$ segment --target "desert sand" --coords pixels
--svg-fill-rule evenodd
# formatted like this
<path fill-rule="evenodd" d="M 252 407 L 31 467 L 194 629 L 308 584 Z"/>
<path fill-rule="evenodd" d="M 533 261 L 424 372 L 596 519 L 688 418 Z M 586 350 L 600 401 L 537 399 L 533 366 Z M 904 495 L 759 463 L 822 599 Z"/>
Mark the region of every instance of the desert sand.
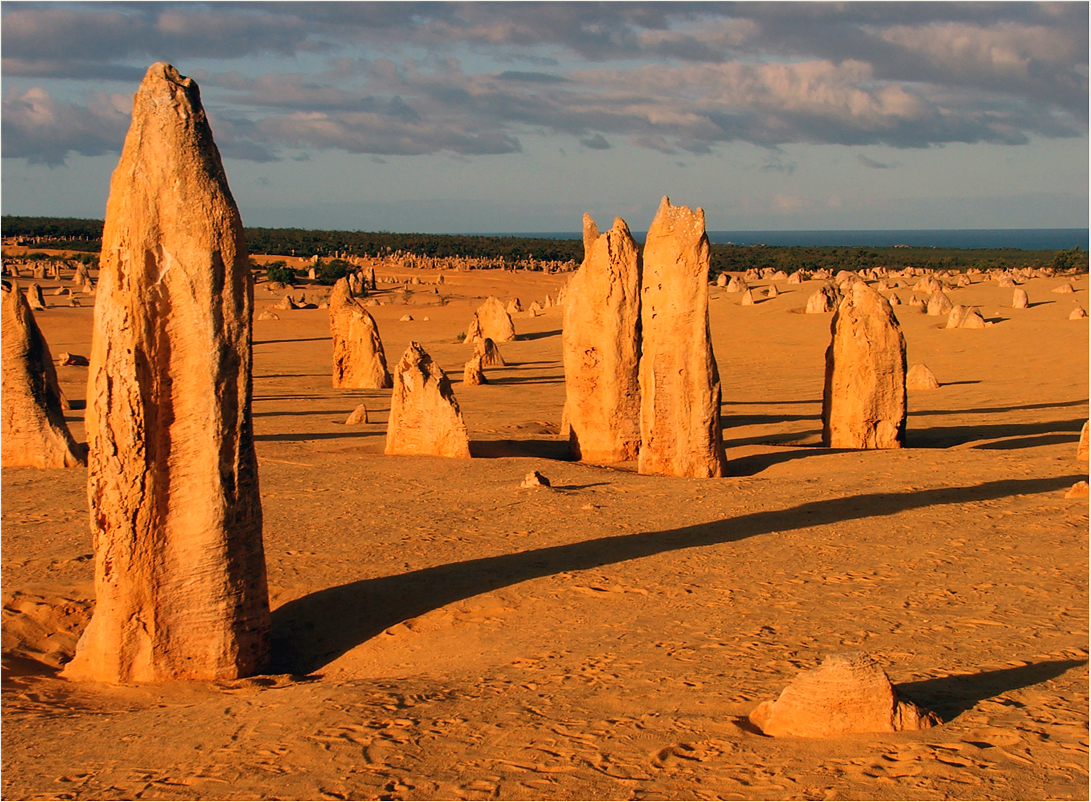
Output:
<path fill-rule="evenodd" d="M 1012 291 L 989 281 L 947 291 L 953 303 L 977 307 L 991 327 L 945 330 L 945 319 L 897 306 L 911 364 L 926 363 L 943 386 L 909 393 L 906 449 L 845 452 L 821 448 L 821 397 L 831 314 L 802 314 L 819 282 L 778 283 L 779 296 L 765 300 L 769 281 L 751 282 L 757 303 L 741 307 L 739 294 L 710 286 L 711 333 L 722 384 L 727 477 L 701 480 L 637 475 L 635 462 L 606 467 L 570 462 L 559 431 L 564 400 L 560 307 L 513 315 L 518 339 L 499 345 L 507 367 L 487 368 L 485 386 L 457 383 L 473 347 L 457 339 L 487 296 L 530 303 L 555 296 L 568 275 L 479 271 L 437 274 L 406 268 L 411 294 L 380 282 L 372 313 L 389 356 L 418 341 L 450 376 L 469 431 L 473 460 L 383 455 L 391 391 L 332 389 L 329 314 L 325 309 L 274 310 L 280 318 L 254 322 L 254 415 L 273 623 L 274 673 L 244 680 L 111 686 L 63 681 L 56 671 L 71 655 L 94 602 L 85 469 L 2 471 L 3 687 L 2 796 L 9 799 L 496 799 L 972 799 L 1086 798 L 1088 786 L 1088 499 L 1065 496 L 1089 471 L 1075 451 L 1088 411 L 1088 321 L 1067 319 L 1076 304 L 1087 307 L 1088 276 L 1074 277 L 1075 295 L 1052 294 L 1062 278 L 1029 280 L 1030 309 L 1011 309 Z M 902 694 L 943 719 L 930 730 L 821 739 L 764 737 L 746 716 L 829 654 L 864 650 L 880 663 Z M 89 354 L 93 295 L 74 308 L 51 292 L 71 281 L 43 281 L 48 309 L 35 314 L 53 354 Z M 74 409 L 65 416 L 77 441 L 83 442 L 87 367 L 59 366 L 59 380 Z M 293 292 L 317 303 L 330 290 L 303 282 Z M 257 284 L 256 313 L 284 298 Z M 534 469 L 550 480 L 552 488 L 519 487 Z M 346 417 L 363 403 L 370 423 L 346 426 Z"/>

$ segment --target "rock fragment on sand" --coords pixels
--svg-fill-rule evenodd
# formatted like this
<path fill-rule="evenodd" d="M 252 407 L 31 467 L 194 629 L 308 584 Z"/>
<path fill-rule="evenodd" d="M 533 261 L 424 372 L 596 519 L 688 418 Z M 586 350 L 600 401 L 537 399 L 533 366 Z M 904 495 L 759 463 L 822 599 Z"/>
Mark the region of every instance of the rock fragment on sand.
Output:
<path fill-rule="evenodd" d="M 522 488 L 529 489 L 550 488 L 551 484 L 549 480 L 537 471 L 533 471 L 527 474 L 520 486 Z"/>
<path fill-rule="evenodd" d="M 414 320 L 413 316 L 409 314 L 406 314 L 399 318 L 399 322 L 413 322 Z"/>
<path fill-rule="evenodd" d="M 466 362 L 464 367 L 463 384 L 469 386 L 477 386 L 489 384 L 482 368 L 482 360 L 481 356 L 475 354 L 471 359 Z"/>
<path fill-rule="evenodd" d="M 65 404 L 48 345 L 37 324 L 24 294 L 14 283 L 5 280 L 2 284 L 2 321 L 0 377 L 2 404 L 2 429 L 0 433 L 0 462 L 5 467 L 66 468 L 84 465 L 82 450 L 73 439 L 62 414 Z"/>
<path fill-rule="evenodd" d="M 819 667 L 801 673 L 785 689 L 776 700 L 763 702 L 748 717 L 768 737 L 787 737 L 832 738 L 852 733 L 878 733 L 928 729 L 943 723 L 937 716 L 901 696 L 879 664 L 864 652 L 827 655 Z"/>
<path fill-rule="evenodd" d="M 1065 493 L 1065 498 L 1089 498 L 1089 485 L 1087 481 L 1079 481 L 1071 486 Z"/>
<path fill-rule="evenodd" d="M 928 316 L 938 316 L 949 315 L 954 305 L 946 294 L 939 289 L 930 295 L 927 301 L 926 307 Z"/>
<path fill-rule="evenodd" d="M 332 342 L 332 386 L 336 388 L 375 389 L 386 389 L 394 385 L 386 363 L 385 353 L 375 320 L 353 295 L 346 278 L 341 278 L 335 284 L 329 300 L 329 311 Z"/>
<path fill-rule="evenodd" d="M 831 343 L 826 352 L 825 384 L 823 398 L 823 445 L 828 448 L 865 449 L 901 448 L 904 444 L 906 421 L 906 346 L 899 324 L 889 303 L 878 293 L 862 282 L 854 284 L 841 303 L 831 323 Z"/>
<path fill-rule="evenodd" d="M 752 290 L 748 288 L 742 295 L 740 302 L 740 306 L 745 306 L 754 305 L 755 303 L 754 295 Z"/>
<path fill-rule="evenodd" d="M 181 679 L 226 680 L 260 673 L 268 666 L 270 617 L 262 536 L 262 514 L 252 430 L 251 393 L 253 282 L 241 221 L 194 82 L 163 62 L 151 66 L 134 98 L 132 121 L 111 185 L 102 239 L 99 297 L 95 311 L 86 420 L 89 445 L 88 488 L 95 553 L 96 610 L 64 672 L 68 678 L 116 683 Z"/>
<path fill-rule="evenodd" d="M 515 339 L 515 329 L 510 315 L 502 304 L 497 298 L 490 296 L 477 310 L 467 331 L 466 342 L 475 344 L 478 338 L 488 338 L 497 343 L 507 342 Z"/>
<path fill-rule="evenodd" d="M 89 366 L 89 361 L 87 357 L 81 355 L 62 352 L 58 358 L 58 363 L 62 366 Z"/>
<path fill-rule="evenodd" d="M 1021 288 L 1015 288 L 1013 294 L 1012 309 L 1027 309 L 1029 306 L 1029 301 L 1028 296 L 1025 290 Z"/>
<path fill-rule="evenodd" d="M 640 446 L 640 389 L 639 385 L 641 262 L 639 250 L 625 222 L 618 217 L 609 231 L 594 237 L 597 228 L 589 215 L 583 217 L 586 253 L 583 263 L 570 282 L 563 311 L 562 342 L 566 397 L 563 416 L 567 424 L 570 451 L 574 459 L 599 463 L 614 463 L 636 459 Z"/>
<path fill-rule="evenodd" d="M 394 388 L 388 425 L 385 452 L 389 455 L 427 455 L 458 458 L 470 457 L 467 432 L 460 409 L 447 376 L 418 343 L 412 342 L 395 368 L 393 380 Z"/>
<path fill-rule="evenodd" d="M 906 374 L 906 387 L 910 390 L 931 390 L 938 389 L 940 385 L 933 372 L 924 364 L 920 363 L 913 365 Z"/>
<path fill-rule="evenodd" d="M 1066 283 L 1061 285 L 1057 287 L 1052 290 L 1053 293 L 1062 294 L 1073 294 L 1075 291 L 1071 283 L 1066 282 Z"/>
<path fill-rule="evenodd" d="M 506 363 L 497 345 L 489 338 L 478 339 L 475 348 L 474 355 L 480 357 L 482 368 L 497 367 L 505 367 Z"/>
<path fill-rule="evenodd" d="M 821 314 L 830 312 L 834 310 L 839 300 L 837 289 L 831 284 L 827 283 L 815 291 L 808 299 L 806 309 L 806 314 Z"/>
<path fill-rule="evenodd" d="M 278 315 L 268 310 L 264 310 L 256 316 L 256 319 L 264 321 L 269 320 L 278 320 L 280 319 Z"/>
<path fill-rule="evenodd" d="M 639 367 L 641 398 L 641 443 L 638 459 L 639 473 L 699 478 L 720 477 L 727 471 L 720 421 L 721 384 L 709 334 L 708 293 L 709 248 L 703 209 L 692 210 L 683 206 L 674 206 L 664 197 L 648 232 L 644 249 L 641 300 L 642 352 Z"/>
<path fill-rule="evenodd" d="M 344 424 L 350 426 L 367 424 L 369 423 L 368 412 L 365 405 L 361 404 L 356 407 L 349 415 Z"/>
<path fill-rule="evenodd" d="M 1087 312 L 1080 306 L 1077 306 L 1070 314 L 1068 317 L 1069 320 L 1077 320 L 1086 319 L 1088 316 Z"/>

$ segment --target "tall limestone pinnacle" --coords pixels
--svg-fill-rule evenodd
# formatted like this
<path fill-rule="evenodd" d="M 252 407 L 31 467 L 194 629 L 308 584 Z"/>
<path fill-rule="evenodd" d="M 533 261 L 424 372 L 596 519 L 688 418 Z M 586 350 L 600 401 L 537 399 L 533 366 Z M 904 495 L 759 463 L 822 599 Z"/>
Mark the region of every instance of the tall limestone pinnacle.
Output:
<path fill-rule="evenodd" d="M 270 620 L 262 535 L 262 517 L 251 418 L 253 284 L 240 218 L 194 82 L 166 63 L 152 64 L 135 96 L 132 122 L 111 186 L 104 229 L 87 396 L 88 491 L 96 561 L 96 609 L 65 672 L 69 678 L 108 682 L 235 678 L 261 672 L 268 662 Z"/>
<path fill-rule="evenodd" d="M 562 343 L 566 393 L 564 416 L 569 432 L 570 448 L 574 458 L 590 462 L 613 463 L 636 459 L 640 445 L 640 391 L 638 377 L 640 353 L 640 302 L 641 268 L 640 254 L 625 222 L 618 217 L 610 230 L 600 236 L 592 218 L 584 215 L 585 260 L 570 282 L 565 300 Z"/>
<path fill-rule="evenodd" d="M 828 448 L 865 449 L 900 448 L 904 446 L 907 414 L 906 345 L 898 321 L 889 303 L 877 292 L 862 282 L 855 283 L 840 304 L 831 323 L 831 342 L 827 350 L 823 402 L 823 445 Z"/>
<path fill-rule="evenodd" d="M 643 257 L 641 302 L 642 350 L 639 371 L 641 398 L 641 444 L 638 461 L 639 473 L 698 478 L 723 477 L 726 467 L 720 419 L 721 386 L 709 332 L 707 287 L 710 255 L 703 210 L 672 205 L 665 196 L 647 234 Z"/>

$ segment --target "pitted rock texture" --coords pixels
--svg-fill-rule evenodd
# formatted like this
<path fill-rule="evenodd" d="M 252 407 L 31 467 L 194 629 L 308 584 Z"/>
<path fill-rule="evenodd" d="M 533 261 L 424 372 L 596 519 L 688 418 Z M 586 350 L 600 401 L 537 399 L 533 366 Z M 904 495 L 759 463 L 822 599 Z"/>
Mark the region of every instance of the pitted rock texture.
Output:
<path fill-rule="evenodd" d="M 749 716 L 750 721 L 770 737 L 785 737 L 833 738 L 852 733 L 877 733 L 927 729 L 942 723 L 936 715 L 903 698 L 892 684 L 882 667 L 864 652 L 828 655 L 819 667 L 802 673 L 773 701 L 762 702 Z"/>
<path fill-rule="evenodd" d="M 251 422 L 251 331 L 253 284 L 241 222 L 201 103 L 198 87 L 166 63 L 152 65 L 134 98 L 132 123 L 112 182 L 105 220 L 89 372 L 86 421 L 89 446 L 88 489 L 95 554 L 96 610 L 64 672 L 69 678 L 118 683 L 178 679 L 227 680 L 262 672 L 269 661 L 269 607 L 262 536 L 262 514 Z"/>
<path fill-rule="evenodd" d="M 827 350 L 823 404 L 823 445 L 829 448 L 862 449 L 900 448 L 904 445 L 906 421 L 906 346 L 899 324 L 890 305 L 880 294 L 861 282 L 854 285 L 841 303 L 831 323 L 831 343 Z"/>
<path fill-rule="evenodd" d="M 639 370 L 641 398 L 641 443 L 637 466 L 641 474 L 663 474 L 684 477 L 704 478 L 724 476 L 726 465 L 720 421 L 721 391 L 720 380 L 709 333 L 708 294 L 709 247 L 703 209 L 692 210 L 683 206 L 674 206 L 664 197 L 648 232 L 643 257 L 641 304 L 642 349 Z"/>
<path fill-rule="evenodd" d="M 466 342 L 471 344 L 476 343 L 478 339 L 487 338 L 491 339 L 496 343 L 508 342 L 515 338 L 515 329 L 510 315 L 502 303 L 496 297 L 490 296 L 486 300 L 476 312 L 467 331 Z"/>
<path fill-rule="evenodd" d="M 568 426 L 570 451 L 574 459 L 599 463 L 615 463 L 636 459 L 640 446 L 640 390 L 639 386 L 641 257 L 625 221 L 616 218 L 611 229 L 600 236 L 589 236 L 598 230 L 589 216 L 584 215 L 585 253 L 584 263 L 570 281 L 564 308 L 562 343 L 566 396 L 563 416 Z"/>
<path fill-rule="evenodd" d="M 392 378 L 388 370 L 383 345 L 374 319 L 353 295 L 346 278 L 341 278 L 336 283 L 331 294 L 329 303 L 330 325 L 333 345 L 332 368 L 332 386 L 339 388 L 382 389 L 393 387 Z"/>
<path fill-rule="evenodd" d="M 394 383 L 387 433 L 385 453 L 389 455 L 426 455 L 463 458 L 470 456 L 467 432 L 460 409 L 447 376 L 418 343 L 412 342 L 395 368 Z"/>

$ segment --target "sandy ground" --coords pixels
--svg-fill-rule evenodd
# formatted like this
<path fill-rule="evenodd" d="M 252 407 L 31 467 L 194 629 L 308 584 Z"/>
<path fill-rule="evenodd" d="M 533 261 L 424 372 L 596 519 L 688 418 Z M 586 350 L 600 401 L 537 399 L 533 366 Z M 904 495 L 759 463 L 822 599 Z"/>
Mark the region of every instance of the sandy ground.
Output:
<path fill-rule="evenodd" d="M 1088 305 L 1087 276 L 1076 279 L 1077 295 L 1052 294 L 1061 278 L 1027 283 L 1032 309 L 1010 310 L 1011 291 L 986 282 L 949 293 L 956 303 L 978 305 L 993 327 L 946 331 L 941 320 L 899 307 L 911 364 L 924 361 L 945 386 L 911 394 L 907 450 L 841 453 L 818 447 L 823 367 L 831 316 L 799 314 L 816 283 L 780 286 L 781 296 L 746 308 L 722 289 L 712 289 L 711 325 L 724 391 L 723 419 L 731 477 L 711 481 L 639 476 L 634 465 L 603 467 L 570 463 L 558 433 L 564 397 L 559 310 L 515 320 L 520 339 L 500 346 L 509 367 L 489 370 L 487 387 L 459 385 L 470 349 L 456 339 L 485 295 L 543 302 L 565 277 L 492 271 L 449 274 L 438 289 L 427 272 L 404 304 L 383 284 L 376 316 L 391 365 L 415 339 L 450 373 L 471 434 L 474 460 L 382 456 L 390 391 L 331 390 L 327 311 L 277 311 L 281 319 L 255 322 L 254 408 L 274 630 L 275 674 L 242 681 L 122 687 L 68 684 L 52 670 L 69 657 L 94 602 L 83 470 L 3 469 L 3 798 L 753 799 L 969 799 L 1088 798 L 1088 500 L 1064 495 L 1089 469 L 1075 458 L 1079 430 L 1088 416 L 1088 323 L 1066 319 L 1075 303 Z M 945 724 L 929 731 L 820 740 L 766 738 L 749 726 L 746 714 L 828 653 L 859 650 L 873 654 L 907 695 L 940 715 Z M 56 306 L 36 315 L 54 353 L 89 354 L 92 308 Z M 61 367 L 60 379 L 75 408 L 69 424 L 82 441 L 86 368 Z M 551 479 L 552 490 L 518 487 L 531 469 Z M 362 402 L 372 423 L 350 428 L 344 418 Z M 257 287 L 259 312 L 281 298 Z"/>

